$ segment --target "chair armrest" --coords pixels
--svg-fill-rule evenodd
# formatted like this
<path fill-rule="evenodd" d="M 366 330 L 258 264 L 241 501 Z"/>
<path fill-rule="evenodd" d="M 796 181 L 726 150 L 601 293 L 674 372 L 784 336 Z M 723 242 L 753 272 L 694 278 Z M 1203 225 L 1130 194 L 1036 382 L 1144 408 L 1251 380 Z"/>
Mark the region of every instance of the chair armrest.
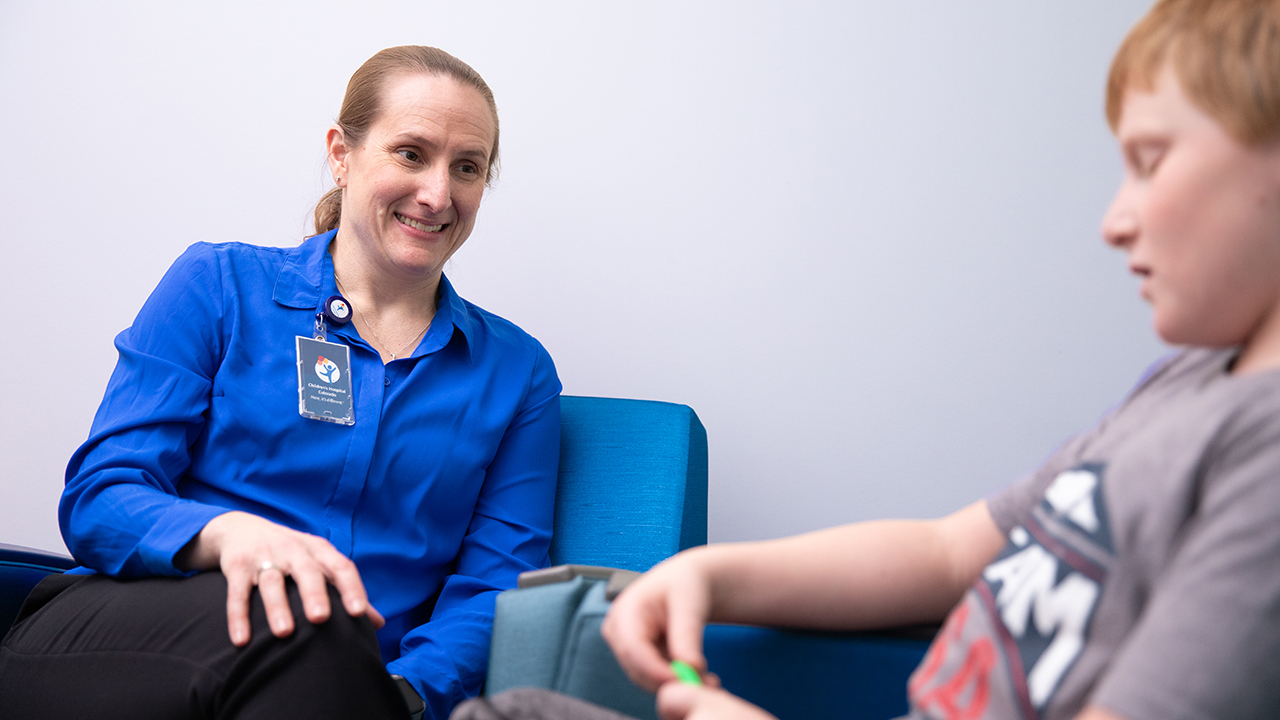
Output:
<path fill-rule="evenodd" d="M 0 543 L 0 635 L 7 631 L 30 591 L 37 583 L 49 574 L 61 573 L 74 567 L 78 564 L 68 556 L 20 546 Z"/>
<path fill-rule="evenodd" d="M 918 626 L 884 631 L 849 633 L 813 632 L 747 626 L 709 625 L 704 636 L 704 650 L 710 670 L 718 675 L 726 689 L 782 718 L 843 718 L 847 720 L 885 720 L 903 715 L 907 712 L 906 689 L 908 676 L 921 661 L 938 626 Z"/>

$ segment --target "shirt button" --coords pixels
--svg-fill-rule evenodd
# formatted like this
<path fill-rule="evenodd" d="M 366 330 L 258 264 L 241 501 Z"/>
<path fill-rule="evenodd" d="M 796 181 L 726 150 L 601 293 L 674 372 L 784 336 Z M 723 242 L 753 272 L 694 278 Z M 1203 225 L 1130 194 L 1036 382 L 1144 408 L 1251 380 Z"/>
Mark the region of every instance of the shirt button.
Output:
<path fill-rule="evenodd" d="M 388 376 L 387 378 L 384 378 L 384 386 L 388 388 L 391 384 L 391 380 Z"/>

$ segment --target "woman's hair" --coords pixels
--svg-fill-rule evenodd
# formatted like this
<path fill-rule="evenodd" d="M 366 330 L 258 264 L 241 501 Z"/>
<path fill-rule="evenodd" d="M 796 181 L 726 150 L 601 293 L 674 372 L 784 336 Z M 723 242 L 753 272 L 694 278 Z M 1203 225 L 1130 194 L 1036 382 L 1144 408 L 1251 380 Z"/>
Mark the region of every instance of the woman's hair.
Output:
<path fill-rule="evenodd" d="M 363 142 L 381 110 L 383 91 L 391 79 L 413 74 L 444 75 L 476 89 L 485 100 L 493 118 L 494 134 L 485 181 L 488 186 L 496 176 L 499 157 L 498 115 L 492 91 L 480 75 L 464 62 L 437 48 L 425 46 L 399 46 L 381 50 L 364 63 L 352 76 L 347 86 L 337 123 L 349 145 L 358 146 Z M 316 234 L 323 233 L 338 227 L 341 212 L 342 188 L 335 187 L 323 195 L 313 212 Z"/>
<path fill-rule="evenodd" d="M 1258 144 L 1280 136 L 1280 0 L 1160 0 L 1128 34 L 1112 62 L 1107 85 L 1106 115 L 1113 132 L 1120 121 L 1125 93 L 1131 89 L 1152 90 L 1166 64 L 1173 69 L 1187 96 L 1243 144 Z"/>

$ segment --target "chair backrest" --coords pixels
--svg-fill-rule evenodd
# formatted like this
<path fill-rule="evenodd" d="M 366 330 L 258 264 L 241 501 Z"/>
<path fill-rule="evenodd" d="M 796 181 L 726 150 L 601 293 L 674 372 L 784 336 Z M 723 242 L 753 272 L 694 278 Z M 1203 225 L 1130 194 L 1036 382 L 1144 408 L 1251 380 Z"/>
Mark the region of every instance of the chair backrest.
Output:
<path fill-rule="evenodd" d="M 550 551 L 552 564 L 596 565 L 642 571 L 682 549 L 707 542 L 707 435 L 695 412 L 688 406 L 663 402 L 592 397 L 564 396 L 562 400 L 562 440 L 553 537 Z"/>

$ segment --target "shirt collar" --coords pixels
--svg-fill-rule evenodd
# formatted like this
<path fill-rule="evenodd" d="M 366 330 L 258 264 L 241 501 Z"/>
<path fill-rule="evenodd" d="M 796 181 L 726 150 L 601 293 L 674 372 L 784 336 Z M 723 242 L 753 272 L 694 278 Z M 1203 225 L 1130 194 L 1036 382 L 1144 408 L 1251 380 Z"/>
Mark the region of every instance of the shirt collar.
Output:
<path fill-rule="evenodd" d="M 275 302 L 290 308 L 319 310 L 323 299 L 336 293 L 332 261 L 327 249 L 336 234 L 336 229 L 306 239 L 301 245 L 288 251 L 285 262 L 278 274 L 273 294 Z"/>
<path fill-rule="evenodd" d="M 448 345 L 453 337 L 455 327 L 468 355 L 468 360 L 472 359 L 470 338 L 473 334 L 473 310 L 458 295 L 445 275 L 442 273 L 438 289 L 437 306 L 436 314 L 426 335 L 412 356 L 414 357 L 431 353 Z"/>
<path fill-rule="evenodd" d="M 278 274 L 272 300 L 286 307 L 320 311 L 323 300 L 338 293 L 334 276 L 333 263 L 327 248 L 337 233 L 336 229 L 306 239 L 287 253 L 285 262 Z M 416 357 L 434 352 L 448 345 L 452 339 L 456 328 L 471 360 L 471 344 L 468 340 L 473 331 L 474 320 L 472 308 L 457 295 L 448 279 L 442 274 L 438 290 L 437 312 L 426 335 L 410 357 Z"/>

